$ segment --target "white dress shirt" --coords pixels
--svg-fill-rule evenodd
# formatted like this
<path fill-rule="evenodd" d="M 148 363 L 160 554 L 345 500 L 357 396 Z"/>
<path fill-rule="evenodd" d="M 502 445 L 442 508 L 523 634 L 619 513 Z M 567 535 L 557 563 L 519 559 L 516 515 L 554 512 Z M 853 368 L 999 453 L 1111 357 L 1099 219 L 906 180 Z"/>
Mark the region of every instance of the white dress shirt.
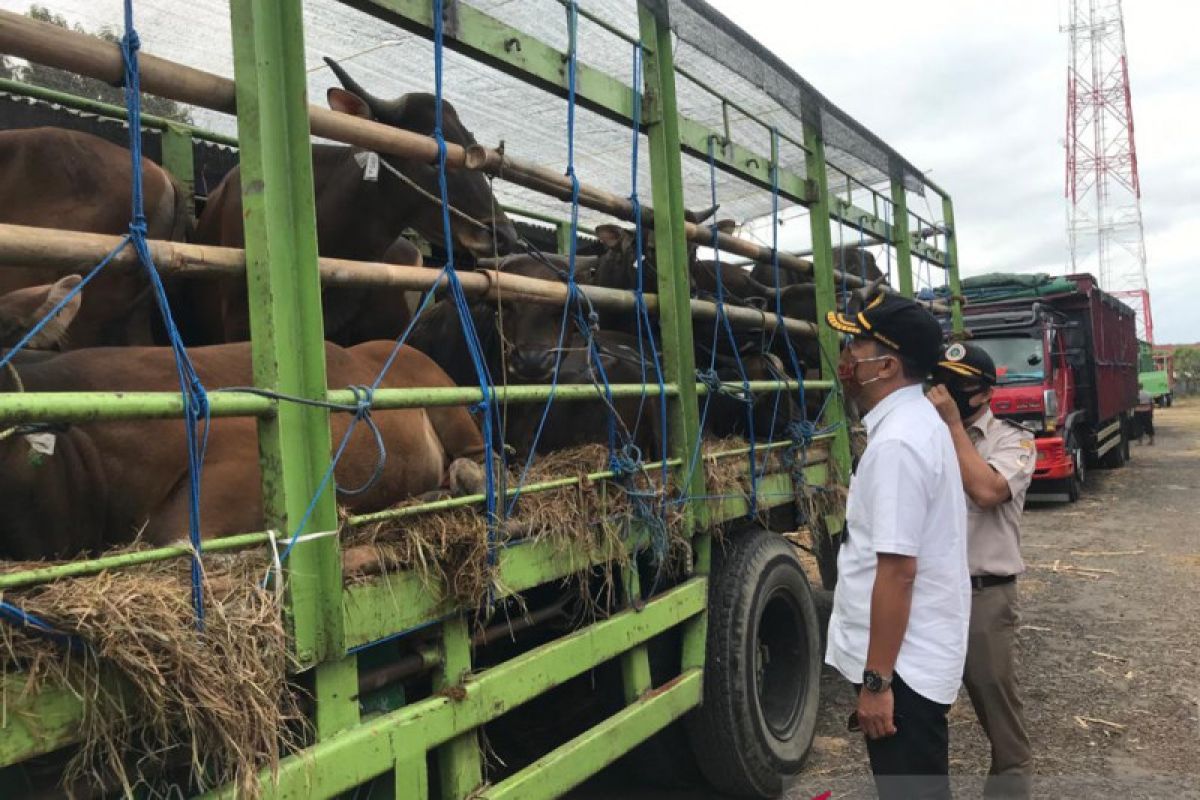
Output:
<path fill-rule="evenodd" d="M 966 502 L 954 446 L 946 426 L 919 386 L 909 386 L 891 393 L 864 417 L 869 442 L 851 479 L 847 503 L 847 536 L 838 555 L 838 580 L 830 623 L 826 661 L 853 683 L 861 683 L 868 650 L 872 594 L 880 552 L 916 557 L 916 574 L 908 623 L 894 669 L 915 692 L 942 705 L 954 702 L 963 675 L 971 601 L 967 551 Z"/>

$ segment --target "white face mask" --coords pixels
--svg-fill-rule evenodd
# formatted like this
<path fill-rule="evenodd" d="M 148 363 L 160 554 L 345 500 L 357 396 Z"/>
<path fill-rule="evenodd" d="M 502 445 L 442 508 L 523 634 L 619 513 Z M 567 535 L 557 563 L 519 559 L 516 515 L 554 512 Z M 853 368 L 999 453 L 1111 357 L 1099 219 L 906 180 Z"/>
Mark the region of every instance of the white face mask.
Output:
<path fill-rule="evenodd" d="M 864 381 L 859 381 L 856 376 L 857 368 L 861 363 L 869 363 L 891 358 L 893 356 L 887 355 L 859 359 L 856 356 L 846 372 L 847 377 L 853 378 L 857 382 L 860 387 L 868 385 L 881 379 L 883 377 L 879 375 Z"/>

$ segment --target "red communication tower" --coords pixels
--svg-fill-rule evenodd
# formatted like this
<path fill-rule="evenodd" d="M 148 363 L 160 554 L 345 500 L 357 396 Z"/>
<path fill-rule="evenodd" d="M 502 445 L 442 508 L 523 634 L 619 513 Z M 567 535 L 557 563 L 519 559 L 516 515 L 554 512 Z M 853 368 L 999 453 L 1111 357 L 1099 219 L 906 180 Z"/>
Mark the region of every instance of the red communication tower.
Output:
<path fill-rule="evenodd" d="M 1094 272 L 1105 290 L 1120 296 L 1139 296 L 1138 337 L 1152 343 L 1153 335 L 1133 116 L 1121 0 L 1070 0 L 1068 22 L 1061 28 L 1069 36 L 1066 124 L 1066 170 L 1067 226 L 1071 272 Z"/>

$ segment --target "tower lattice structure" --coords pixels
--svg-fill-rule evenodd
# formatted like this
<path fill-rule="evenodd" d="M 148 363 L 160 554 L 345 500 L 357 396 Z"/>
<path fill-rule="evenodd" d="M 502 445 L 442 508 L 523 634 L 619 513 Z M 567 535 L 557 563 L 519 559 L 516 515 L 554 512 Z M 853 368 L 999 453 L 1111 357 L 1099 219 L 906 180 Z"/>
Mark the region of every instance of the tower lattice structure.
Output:
<path fill-rule="evenodd" d="M 1093 272 L 1106 291 L 1136 300 L 1139 339 L 1154 341 L 1141 206 L 1141 195 L 1121 0 L 1069 0 L 1069 18 L 1062 29 L 1069 36 L 1066 124 L 1066 169 L 1067 229 L 1071 272 Z"/>

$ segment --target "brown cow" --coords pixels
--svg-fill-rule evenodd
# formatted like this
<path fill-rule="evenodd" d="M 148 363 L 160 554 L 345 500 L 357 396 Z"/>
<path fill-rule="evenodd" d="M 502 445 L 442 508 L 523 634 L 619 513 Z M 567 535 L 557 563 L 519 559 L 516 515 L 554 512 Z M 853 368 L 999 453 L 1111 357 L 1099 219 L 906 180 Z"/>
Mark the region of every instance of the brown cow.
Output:
<path fill-rule="evenodd" d="M 481 300 L 471 304 L 472 319 L 482 344 L 485 359 L 494 384 L 551 384 L 563 315 L 562 308 L 513 299 L 498 304 Z M 569 319 L 559 369 L 559 384 L 601 385 L 601 368 L 610 383 L 643 383 L 642 360 L 636 338 L 620 332 L 602 331 L 596 334 L 599 360 L 587 348 L 581 330 Z M 462 385 L 477 383 L 454 304 L 445 298 L 426 311 L 417 322 L 409 343 L 427 354 Z M 607 441 L 608 411 L 599 386 L 596 400 L 578 401 L 555 400 L 535 449 L 539 454 L 574 445 Z M 647 458 L 658 455 L 661 436 L 656 400 L 642 404 L 640 398 L 625 398 L 614 401 L 622 430 L 637 434 L 634 440 Z M 505 442 L 521 456 L 529 454 L 545 403 L 510 404 L 505 411 Z M 561 280 L 563 276 L 558 258 L 518 254 L 504 259 L 495 267 L 507 273 L 545 280 Z M 646 383 L 655 381 L 647 353 Z"/>
<path fill-rule="evenodd" d="M 314 144 L 313 159 L 318 247 L 322 256 L 371 261 L 379 261 L 406 228 L 414 229 L 429 242 L 445 246 L 437 167 L 424 162 L 382 155 L 372 180 L 367 173 L 370 154 L 360 148 Z M 500 208 L 483 174 L 466 169 L 447 172 L 448 195 L 451 206 L 485 227 L 453 214 L 450 223 L 456 245 L 478 256 L 508 253 L 518 241 L 515 228 Z M 422 134 L 433 133 L 435 96 L 416 92 L 387 102 L 369 94 L 332 60 L 326 59 L 345 88 L 330 88 L 327 99 L 331 109 Z M 394 339 L 410 320 L 403 289 L 375 288 L 368 290 L 338 287 L 323 290 L 327 339 L 347 345 L 359 341 L 358 332 L 344 326 L 362 312 L 362 303 L 387 304 L 395 309 L 391 329 L 372 334 Z M 248 339 L 248 311 L 244 280 L 227 281 L 217 288 L 196 286 L 196 301 L 208 323 L 195 337 L 201 344 Z M 196 238 L 198 242 L 233 247 L 244 246 L 241 171 L 235 167 L 213 192 L 197 224 Z M 443 129 L 447 141 L 467 147 L 477 143 L 450 103 L 443 103 Z"/>
<path fill-rule="evenodd" d="M 89 134 L 48 127 L 0 132 L 0 222 L 114 235 L 128 233 L 131 216 L 131 157 L 128 150 Z M 152 345 L 156 311 L 148 283 L 142 271 L 110 266 L 89 284 L 88 297 L 73 324 L 69 344 L 73 347 L 137 344 Z M 190 225 L 187 197 L 172 175 L 143 157 L 144 204 L 149 238 L 183 240 Z M 45 270 L 0 268 L 0 294 L 45 283 Z"/>
<path fill-rule="evenodd" d="M 129 542 L 139 536 L 153 544 L 167 544 L 187 534 L 189 508 L 185 430 L 179 419 L 26 426 L 3 429 L 0 448 L 0 557 L 26 559 L 68 556 Z M 382 509 L 402 499 L 438 489 L 456 459 L 483 460 L 483 442 L 473 420 L 464 408 L 381 410 L 372 415 L 386 444 L 387 457 L 382 474 L 366 493 L 341 498 L 351 510 L 362 512 Z M 21 352 L 11 369 L 0 371 L 0 392 L 137 391 L 179 391 L 170 348 L 130 347 L 79 350 L 65 353 Z M 208 538 L 264 528 L 255 419 L 225 418 L 212 420 L 202 483 L 202 534 Z M 371 384 L 393 344 L 373 341 L 347 350 L 328 343 L 325 352 L 330 387 Z M 250 345 L 238 343 L 192 349 L 190 358 L 208 388 L 252 383 Z M 379 457 L 374 438 L 365 423 L 359 423 L 334 477 L 340 486 L 357 487 L 372 478 Z M 442 371 L 421 353 L 405 347 L 386 378 L 383 387 L 454 386 Z M 45 309 L 69 284 L 42 288 L 44 297 L 7 298 L 0 306 L 4 313 Z M 348 414 L 331 414 L 332 440 L 339 442 L 349 423 Z M 472 483 L 462 490 L 473 493 L 482 481 L 482 470 L 465 470 Z M 78 298 L 60 313 L 62 329 L 79 309 Z"/>

